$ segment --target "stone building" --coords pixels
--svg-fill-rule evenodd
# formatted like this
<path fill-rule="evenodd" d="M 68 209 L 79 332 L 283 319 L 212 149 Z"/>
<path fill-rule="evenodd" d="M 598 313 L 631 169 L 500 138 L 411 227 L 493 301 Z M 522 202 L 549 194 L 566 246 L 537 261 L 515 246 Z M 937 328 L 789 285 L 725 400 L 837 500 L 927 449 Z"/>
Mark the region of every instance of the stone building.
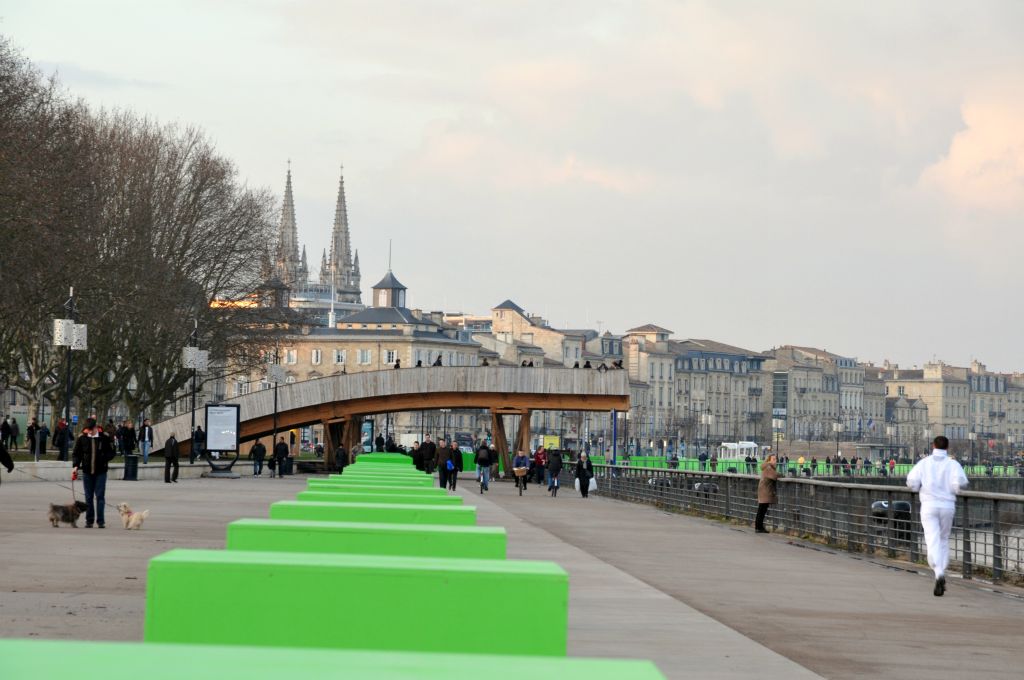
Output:
<path fill-rule="evenodd" d="M 951 440 L 966 441 L 971 425 L 971 384 L 968 379 L 969 369 L 965 367 L 956 367 L 940 362 L 926 363 L 922 369 L 902 369 L 897 365 L 885 362 L 882 373 L 888 397 L 908 397 L 923 400 L 927 407 L 930 429 L 933 435 L 943 434 Z"/>

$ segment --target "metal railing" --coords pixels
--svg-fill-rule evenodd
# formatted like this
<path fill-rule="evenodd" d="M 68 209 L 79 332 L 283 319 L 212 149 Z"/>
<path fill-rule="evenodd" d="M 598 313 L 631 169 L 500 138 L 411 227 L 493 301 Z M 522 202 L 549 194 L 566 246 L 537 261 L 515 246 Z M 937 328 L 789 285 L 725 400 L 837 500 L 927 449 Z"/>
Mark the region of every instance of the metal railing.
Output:
<path fill-rule="evenodd" d="M 926 552 L 920 523 L 918 494 L 908 488 L 868 484 L 852 484 L 794 477 L 778 479 L 778 503 L 772 506 L 766 519 L 775 530 L 817 540 L 854 552 L 877 554 L 923 562 Z M 600 496 L 653 505 L 671 510 L 753 523 L 757 508 L 758 477 L 753 475 L 601 465 L 594 466 Z M 951 567 L 959 569 L 967 579 L 980 574 L 995 581 L 1024 582 L 1024 495 L 965 491 L 959 495 L 950 546 Z"/>

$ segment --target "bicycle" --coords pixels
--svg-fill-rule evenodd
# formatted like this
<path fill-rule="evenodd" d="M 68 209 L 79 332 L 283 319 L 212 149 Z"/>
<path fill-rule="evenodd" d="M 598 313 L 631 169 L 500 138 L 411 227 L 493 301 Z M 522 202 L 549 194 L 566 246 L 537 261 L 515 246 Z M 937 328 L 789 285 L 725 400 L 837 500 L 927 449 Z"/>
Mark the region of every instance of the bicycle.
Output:
<path fill-rule="evenodd" d="M 529 469 L 520 467 L 518 468 L 513 468 L 515 476 L 516 487 L 517 488 L 521 497 L 526 486 L 526 475 Z"/>

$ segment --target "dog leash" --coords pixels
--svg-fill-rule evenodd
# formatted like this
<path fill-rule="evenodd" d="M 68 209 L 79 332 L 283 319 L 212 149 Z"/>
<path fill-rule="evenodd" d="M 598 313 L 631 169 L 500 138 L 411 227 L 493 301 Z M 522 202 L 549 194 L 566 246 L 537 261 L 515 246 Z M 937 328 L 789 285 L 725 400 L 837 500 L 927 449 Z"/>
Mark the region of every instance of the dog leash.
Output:
<path fill-rule="evenodd" d="M 72 493 L 73 501 L 77 501 L 77 500 L 74 488 L 74 480 L 72 480 L 70 488 L 59 482 L 41 477 L 23 470 L 15 466 L 14 470 L 23 474 L 34 478 L 40 481 L 51 483 L 56 485 L 61 488 L 69 489 Z M 117 510 L 117 506 L 104 500 L 104 506 Z"/>

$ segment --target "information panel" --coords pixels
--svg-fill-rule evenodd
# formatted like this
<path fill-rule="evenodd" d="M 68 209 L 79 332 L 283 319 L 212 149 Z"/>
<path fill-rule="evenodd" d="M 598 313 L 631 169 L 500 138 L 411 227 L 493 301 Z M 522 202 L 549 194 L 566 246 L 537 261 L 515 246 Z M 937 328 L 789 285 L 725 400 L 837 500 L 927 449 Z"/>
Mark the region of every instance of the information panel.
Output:
<path fill-rule="evenodd" d="M 208 451 L 231 452 L 238 452 L 239 448 L 240 418 L 240 405 L 236 404 L 206 405 L 206 433 L 207 437 L 206 446 Z"/>

